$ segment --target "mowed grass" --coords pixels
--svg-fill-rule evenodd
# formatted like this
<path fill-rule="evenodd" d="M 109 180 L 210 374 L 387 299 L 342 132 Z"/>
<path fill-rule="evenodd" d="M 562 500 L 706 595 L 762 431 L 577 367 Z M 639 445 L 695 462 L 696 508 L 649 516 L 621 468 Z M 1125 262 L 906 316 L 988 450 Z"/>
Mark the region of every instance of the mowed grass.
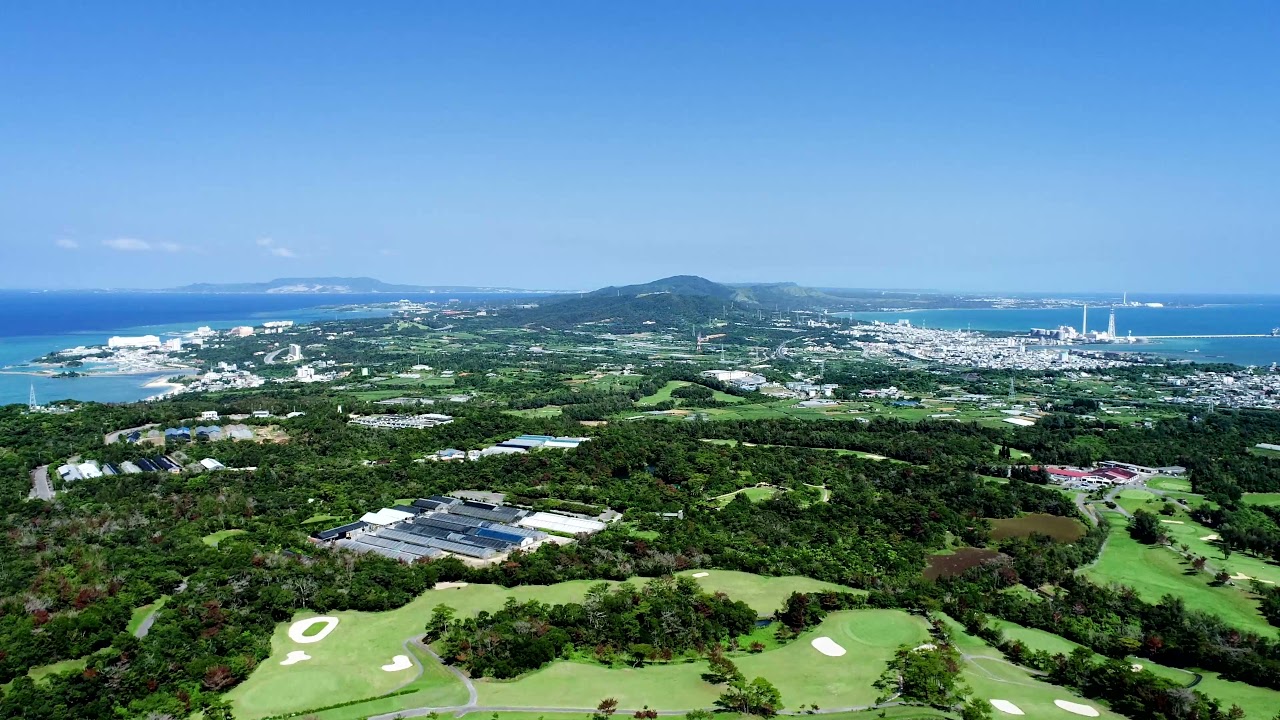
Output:
<path fill-rule="evenodd" d="M 1280 505 L 1280 492 L 1260 492 L 1258 493 L 1245 493 L 1242 499 L 1244 503 L 1252 505 L 1267 506 L 1275 507 Z"/>
<path fill-rule="evenodd" d="M 1206 695 L 1218 699 L 1227 709 L 1232 704 L 1238 704 L 1245 712 L 1247 718 L 1256 718 L 1267 720 L 1274 717 L 1280 709 L 1280 691 L 1258 687 L 1239 682 L 1225 680 L 1216 672 L 1202 672 L 1203 680 L 1194 688 Z"/>
<path fill-rule="evenodd" d="M 991 625 L 1002 632 L 1006 639 L 1021 641 L 1029 650 L 1068 655 L 1077 648 L 1082 646 L 1058 635 L 1042 630 L 1026 627 L 1004 620 L 994 619 Z"/>
<path fill-rule="evenodd" d="M 1233 552 L 1229 558 L 1224 554 L 1220 544 L 1213 540 L 1204 540 L 1215 533 L 1212 529 L 1197 522 L 1183 509 L 1179 508 L 1174 516 L 1163 520 L 1174 520 L 1174 523 L 1164 523 L 1164 530 L 1175 546 L 1186 544 L 1192 552 L 1206 557 L 1214 568 L 1224 568 L 1232 574 L 1241 573 L 1265 581 L 1280 583 L 1280 566 L 1268 559 L 1241 552 Z M 1247 581 L 1242 581 L 1240 585 L 1247 585 Z"/>
<path fill-rule="evenodd" d="M 126 628 L 126 632 L 131 635 L 135 634 L 137 630 L 149 615 L 153 611 L 157 611 L 163 607 L 170 597 L 166 595 L 161 597 L 155 602 L 135 608 L 132 612 L 130 620 Z"/>
<path fill-rule="evenodd" d="M 848 592 L 861 594 L 865 592 L 835 584 L 800 576 L 768 577 L 743 572 L 724 570 L 688 570 L 676 574 L 691 577 L 695 574 L 708 573 L 705 577 L 693 578 L 707 593 L 723 592 L 732 600 L 745 602 L 762 616 L 770 615 L 781 608 L 789 596 L 794 592 L 808 593 L 826 591 Z"/>
<path fill-rule="evenodd" d="M 775 496 L 780 491 L 776 488 L 770 487 L 750 487 L 745 488 L 713 498 L 714 503 L 721 507 L 729 504 L 738 495 L 743 495 L 752 502 L 761 502 Z"/>
<path fill-rule="evenodd" d="M 1085 572 L 1094 582 L 1122 584 L 1131 587 L 1147 602 L 1156 602 L 1169 593 L 1183 599 L 1190 608 L 1212 613 L 1238 628 L 1273 638 L 1276 630 L 1260 616 L 1255 600 L 1246 592 L 1231 586 L 1217 587 L 1211 585 L 1212 578 L 1208 574 L 1196 572 L 1178 555 L 1168 548 L 1144 545 L 1132 539 L 1122 521 L 1115 521 L 1106 547 L 1096 564 Z"/>
<path fill-rule="evenodd" d="M 573 581 L 554 585 L 508 588 L 492 585 L 472 585 L 460 588 L 427 591 L 402 608 L 381 613 L 337 612 L 338 626 L 321 642 L 298 644 L 287 636 L 291 623 L 280 623 L 272 638 L 272 655 L 257 668 L 246 681 L 227 694 L 238 719 L 245 720 L 299 711 L 387 694 L 412 678 L 416 670 L 388 673 L 380 669 L 398 654 L 404 654 L 403 644 L 407 639 L 420 636 L 434 606 L 446 603 L 464 617 L 499 609 L 509 596 L 521 602 L 535 599 L 552 605 L 580 601 L 590 587 L 600 581 Z M 708 592 L 723 592 L 746 603 L 763 616 L 778 610 L 792 591 L 849 590 L 840 586 L 802 577 L 769 578 L 736 571 L 690 571 L 682 573 L 707 572 L 708 576 L 694 579 Z M 462 684 L 442 670 L 439 674 L 426 673 L 416 694 L 381 700 L 378 706 L 399 705 L 367 715 L 424 705 L 443 706 L 466 703 L 467 696 Z M 601 666 L 572 663 L 576 667 L 591 668 L 583 676 L 595 683 L 593 671 L 611 673 L 599 677 L 599 682 L 617 682 L 623 670 L 610 670 Z M 290 666 L 280 665 L 290 651 L 304 651 L 313 658 Z M 564 670 L 554 670 L 548 679 L 531 683 L 536 695 L 538 682 L 548 682 Z M 316 613 L 299 613 L 293 620 L 315 617 Z M 647 578 L 634 578 L 633 583 L 642 584 Z M 428 670 L 439 665 L 423 661 Z M 606 694 L 592 699 L 593 706 Z"/>
<path fill-rule="evenodd" d="M 1148 480 L 1146 484 L 1150 487 L 1160 490 L 1182 492 L 1188 493 L 1192 491 L 1192 485 L 1189 480 L 1164 476 L 1157 476 Z"/>
<path fill-rule="evenodd" d="M 637 401 L 637 405 L 653 405 L 667 401 L 675 401 L 679 404 L 680 398 L 673 397 L 672 393 L 678 388 L 695 384 L 687 381 L 670 381 L 652 395 L 646 396 Z M 744 398 L 732 395 L 719 390 L 713 390 L 712 399 L 718 402 L 735 403 L 743 402 Z"/>
<path fill-rule="evenodd" d="M 217 547 L 221 541 L 233 536 L 245 533 L 246 531 L 242 529 L 229 529 L 218 531 L 202 537 L 202 542 L 207 545 L 213 547 Z"/>
<path fill-rule="evenodd" d="M 785 704 L 792 709 L 812 702 L 824 707 L 869 705 L 875 702 L 876 692 L 872 685 L 900 644 L 913 645 L 928 641 L 927 625 L 922 619 L 896 610 L 858 610 L 832 613 L 823 623 L 780 649 L 734 659 L 745 677 L 765 676 L 780 690 Z M 711 706 L 724 688 L 706 683 L 700 676 L 706 671 L 706 661 L 626 669 L 610 669 L 598 665 L 561 661 L 512 681 L 478 681 L 480 705 L 514 706 L 593 707 L 603 697 L 617 697 L 621 707 L 636 708 L 646 705 L 657 710 L 686 710 Z M 811 640 L 825 635 L 849 651 L 842 657 L 827 657 L 812 647 Z"/>
<path fill-rule="evenodd" d="M 943 616 L 958 652 L 976 657 L 964 661 L 963 680 L 974 690 L 974 696 L 985 699 L 1002 699 L 1014 703 L 1030 718 L 1037 720 L 1068 719 L 1078 717 L 1060 709 L 1052 703 L 1057 698 L 1096 707 L 1101 717 L 1110 720 L 1122 720 L 1123 716 L 1113 713 L 1097 702 L 1085 699 L 1064 688 L 1040 680 L 1028 670 L 1001 660 L 1002 654 L 978 637 L 968 634 L 960 624 L 947 616 Z M 996 710 L 992 717 L 1009 717 Z M 1048 644 L 1046 638 L 1038 637 L 1040 642 Z M 1069 641 L 1057 637 L 1063 644 Z"/>

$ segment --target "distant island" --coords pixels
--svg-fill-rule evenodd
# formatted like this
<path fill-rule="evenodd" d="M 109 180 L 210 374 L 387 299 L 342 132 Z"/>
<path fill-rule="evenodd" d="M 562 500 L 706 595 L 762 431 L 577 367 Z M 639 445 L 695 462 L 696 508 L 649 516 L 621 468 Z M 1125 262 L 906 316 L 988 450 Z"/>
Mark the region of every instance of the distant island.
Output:
<path fill-rule="evenodd" d="M 192 293 L 235 293 L 302 294 L 433 293 L 543 293 L 552 291 L 543 291 L 501 287 L 467 286 L 427 286 L 387 283 L 369 277 L 310 277 L 306 278 L 280 278 L 264 282 L 234 283 L 200 283 L 167 289 L 161 292 Z"/>

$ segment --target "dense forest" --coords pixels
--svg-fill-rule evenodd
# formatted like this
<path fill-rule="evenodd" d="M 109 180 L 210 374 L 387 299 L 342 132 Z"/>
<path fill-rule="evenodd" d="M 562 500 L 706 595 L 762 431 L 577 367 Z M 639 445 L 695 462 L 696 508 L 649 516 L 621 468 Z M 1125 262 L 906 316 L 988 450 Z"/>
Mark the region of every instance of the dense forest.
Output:
<path fill-rule="evenodd" d="M 525 418 L 485 405 L 451 407 L 455 422 L 427 430 L 381 432 L 349 425 L 330 395 L 271 390 L 221 398 L 120 406 L 85 405 L 64 415 L 28 415 L 13 407 L 0 409 L 0 489 L 6 533 L 0 534 L 0 684 L 12 682 L 0 701 L 0 717 L 61 718 L 144 718 L 153 713 L 226 717 L 221 693 L 242 680 L 269 655 L 272 628 L 298 610 L 383 610 L 400 607 L 442 579 L 506 585 L 659 577 L 687 568 L 716 567 L 774 575 L 802 575 L 871 591 L 866 603 L 924 612 L 942 610 L 968 622 L 987 615 L 1052 630 L 1113 659 L 1138 649 L 1168 666 L 1209 668 L 1257 685 L 1276 687 L 1280 661 L 1274 641 L 1246 634 L 1171 600 L 1148 604 L 1121 589 L 1095 587 L 1073 572 L 1096 556 L 1106 531 L 1105 523 L 1071 546 L 1036 537 L 992 541 L 989 520 L 1035 511 L 1082 519 L 1067 495 L 1043 486 L 1044 475 L 1014 464 L 1005 448 L 1027 450 L 1040 462 L 1082 462 L 1105 458 L 1188 466 L 1195 485 L 1218 502 L 1195 512 L 1240 551 L 1274 556 L 1277 546 L 1276 511 L 1248 509 L 1237 503 L 1243 490 L 1280 489 L 1280 461 L 1246 454 L 1243 449 L 1278 432 L 1280 424 L 1268 413 L 1218 412 L 1174 418 L 1145 430 L 1055 413 L 1033 428 L 986 428 L 954 422 L 804 422 L 787 420 L 624 423 L 586 429 L 568 417 Z M 401 499 L 462 489 L 499 490 L 532 505 L 614 508 L 626 521 L 569 546 L 549 545 L 492 567 L 470 568 L 453 559 L 413 565 L 319 549 L 306 540 L 319 522 L 337 524 Z M 517 605 L 485 618 L 450 624 L 440 636 L 473 672 L 505 677 L 577 650 L 644 662 L 729 640 L 750 616 L 731 598 L 707 598 L 659 582 L 603 594 L 602 604 L 624 592 L 698 614 L 676 634 L 656 633 L 643 610 L 616 612 L 624 627 L 592 627 L 585 607 Z M 186 450 L 250 471 L 197 475 L 150 474 L 96 478 L 68 485 L 52 503 L 25 502 L 30 468 L 74 456 L 118 462 L 137 452 L 126 444 L 103 446 L 104 432 L 151 422 L 169 425 L 194 416 L 213 402 L 222 413 L 302 410 L 307 415 L 275 422 L 288 442 L 198 442 Z M 475 449 L 522 432 L 592 435 L 574 452 L 500 456 L 467 463 L 414 462 L 442 448 Z M 957 578 L 926 582 L 921 573 L 932 553 L 961 545 L 999 550 L 997 559 Z M 546 643 L 507 646 L 481 662 L 465 649 L 483 635 L 509 641 L 507 629 L 526 622 L 546 625 Z M 680 367 L 646 375 L 633 392 L 650 392 L 673 378 L 692 382 L 691 401 L 724 387 Z M 1111 666 L 1097 662 L 1060 671 L 1060 681 L 1084 690 L 1102 684 Z M 132 610 L 166 596 L 170 598 L 144 639 L 124 632 Z M 34 666 L 87 657 L 87 670 L 33 682 L 25 673 Z M 531 380 L 532 395 L 574 407 L 616 401 L 587 392 L 568 399 Z M 739 494 L 721 508 L 709 499 L 760 483 L 777 489 L 773 498 L 755 503 Z M 1051 597 L 1032 599 L 999 590 L 1018 584 L 1058 588 Z M 779 608 L 785 623 L 802 627 L 813 619 L 808 608 Z M 244 530 L 214 549 L 200 540 L 210 532 Z M 346 411 L 388 411 L 345 396 Z M 881 462 L 834 450 L 859 450 L 892 458 Z M 1274 592 L 1262 606 L 1274 616 Z"/>

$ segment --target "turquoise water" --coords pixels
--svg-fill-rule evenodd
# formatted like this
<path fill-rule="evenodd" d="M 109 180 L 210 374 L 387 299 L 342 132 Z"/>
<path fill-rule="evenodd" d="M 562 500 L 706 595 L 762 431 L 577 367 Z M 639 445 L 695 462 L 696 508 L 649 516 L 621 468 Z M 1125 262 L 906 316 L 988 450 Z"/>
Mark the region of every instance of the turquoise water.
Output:
<path fill-rule="evenodd" d="M 327 308 L 306 308 L 247 314 L 238 318 L 145 325 L 107 330 L 95 330 L 57 334 L 0 338 L 0 366 L 7 369 L 0 372 L 0 405 L 27 402 L 30 387 L 34 386 L 38 401 L 43 404 L 65 399 L 105 402 L 129 402 L 160 394 L 164 389 L 143 387 L 148 383 L 159 378 L 166 378 L 180 373 L 168 372 L 154 374 L 95 376 L 76 378 L 52 378 L 8 373 L 14 370 L 23 371 L 31 360 L 56 350 L 80 346 L 103 345 L 111 335 L 134 335 L 153 334 L 161 336 L 192 331 L 203 324 L 218 330 L 241 325 L 260 325 L 267 320 L 292 320 L 298 323 L 332 319 L 386 316 L 390 311 L 383 309 L 336 312 Z"/>
<path fill-rule="evenodd" d="M 1246 304 L 1224 304 L 1196 307 L 1169 307 L 1165 308 L 1125 307 L 1116 309 L 1117 334 L 1123 336 L 1210 334 L 1266 334 L 1280 324 L 1280 301 L 1271 300 Z M 893 322 L 900 319 L 910 320 L 913 325 L 936 328 L 1026 332 L 1031 328 L 1055 328 L 1062 324 L 1072 326 L 1079 330 L 1082 326 L 1082 308 L 1027 309 L 1022 308 L 931 310 L 852 313 L 859 320 Z M 1191 339 L 1165 340 L 1148 344 L 1098 346 L 1105 349 L 1152 353 L 1176 359 L 1264 366 L 1280 361 L 1280 338 L 1262 337 L 1256 338 Z M 1088 323 L 1091 330 L 1105 330 L 1108 322 L 1109 307 L 1090 307 Z"/>

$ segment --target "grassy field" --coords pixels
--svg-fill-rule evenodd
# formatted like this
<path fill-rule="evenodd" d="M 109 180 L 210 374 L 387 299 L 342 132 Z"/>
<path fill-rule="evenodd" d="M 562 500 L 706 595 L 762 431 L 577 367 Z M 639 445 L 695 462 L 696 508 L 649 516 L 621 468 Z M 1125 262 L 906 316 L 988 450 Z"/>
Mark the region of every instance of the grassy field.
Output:
<path fill-rule="evenodd" d="M 780 691 L 787 707 L 815 703 L 823 707 L 873 704 L 876 692 L 871 686 L 899 645 L 914 645 L 928 640 L 927 628 L 922 619 L 894 610 L 862 610 L 833 613 L 820 625 L 780 649 L 735 659 L 745 677 L 766 676 Z M 597 665 L 560 661 L 541 670 L 509 682 L 487 681 L 477 682 L 481 705 L 593 707 L 603 697 L 616 697 L 622 707 L 647 706 L 657 709 L 680 710 L 711 706 L 723 689 L 701 680 L 705 662 L 657 665 L 636 669 L 610 669 Z M 841 657 L 827 657 L 813 648 L 809 641 L 820 636 L 829 637 L 850 652 Z"/>
<path fill-rule="evenodd" d="M 1160 476 L 1156 476 L 1149 480 L 1146 484 L 1155 489 L 1188 493 L 1192 491 L 1192 485 L 1190 481 L 1185 479 Z"/>
<path fill-rule="evenodd" d="M 670 381 L 658 390 L 654 394 L 644 397 L 637 401 L 637 405 L 652 405 L 668 401 L 674 401 L 678 404 L 680 399 L 672 396 L 673 391 L 681 387 L 692 385 L 693 383 L 686 381 Z M 736 396 L 714 389 L 712 399 L 718 402 L 735 403 L 743 402 L 744 398 Z"/>
<path fill-rule="evenodd" d="M 778 488 L 768 487 L 751 487 L 745 488 L 713 498 L 713 502 L 722 507 L 729 504 L 736 495 L 745 495 L 750 502 L 760 502 L 769 499 L 779 492 Z"/>
<path fill-rule="evenodd" d="M 1271 720 L 1280 709 L 1280 691 L 1257 687 L 1243 683 L 1224 680 L 1217 673 L 1203 672 L 1203 680 L 1194 688 L 1210 697 L 1218 698 L 1227 709 L 1233 703 L 1239 705 L 1246 713 L 1246 718 L 1258 718 L 1262 720 Z"/>
<path fill-rule="evenodd" d="M 1276 630 L 1260 616 L 1256 602 L 1248 593 L 1236 587 L 1216 587 L 1211 584 L 1211 577 L 1204 573 L 1188 572 L 1192 568 L 1169 548 L 1142 545 L 1130 537 L 1123 522 L 1115 521 L 1107 546 L 1096 564 L 1085 573 L 1095 582 L 1123 584 L 1134 588 L 1145 601 L 1155 602 L 1168 593 L 1184 599 L 1188 607 L 1213 613 L 1234 626 L 1273 638 Z M 1168 526 L 1174 528 L 1188 526 Z"/>
<path fill-rule="evenodd" d="M 1280 493 L 1273 492 L 1267 493 L 1244 493 L 1242 500 L 1247 504 L 1265 506 L 1280 506 Z"/>
<path fill-rule="evenodd" d="M 227 529 L 206 535 L 202 538 L 202 542 L 207 545 L 213 547 L 217 547 L 219 543 L 229 537 L 236 535 L 245 533 L 247 531 L 240 529 Z"/>
<path fill-rule="evenodd" d="M 1020 641 L 1031 650 L 1048 652 L 1054 654 L 1062 653 L 1068 655 L 1081 645 L 1055 634 L 1046 631 L 1025 627 L 1005 620 L 994 619 L 991 624 L 1003 633 L 1006 639 Z"/>
<path fill-rule="evenodd" d="M 154 610 L 158 610 L 164 606 L 168 599 L 167 595 L 160 597 L 157 601 L 134 609 L 132 613 L 130 621 L 126 628 L 126 632 L 130 634 L 135 634 L 138 628 L 149 614 Z"/>
<path fill-rule="evenodd" d="M 462 617 L 499 609 L 508 596 L 523 601 L 534 599 L 553 604 L 578 601 L 596 581 L 573 581 L 555 585 L 508 588 L 491 585 L 472 585 L 460 588 L 428 591 L 402 608 L 382 613 L 342 612 L 332 614 L 341 622 L 327 638 L 317 643 L 297 644 L 288 637 L 289 622 L 280 624 L 272 638 L 272 656 L 228 695 L 238 718 L 249 719 L 292 712 L 386 694 L 413 677 L 414 669 L 390 674 L 380 669 L 395 655 L 404 653 L 403 642 L 420 635 L 433 607 L 442 603 L 453 607 Z M 709 592 L 723 592 L 746 603 L 763 616 L 778 610 L 791 592 L 846 588 L 806 578 L 792 577 L 768 578 L 740 572 L 710 570 L 696 581 Z M 376 701 L 379 707 L 397 705 L 385 710 L 370 710 L 366 715 L 425 705 L 465 704 L 466 694 L 461 684 L 442 671 L 427 673 L 416 685 L 418 693 Z M 617 682 L 622 671 L 578 663 L 569 663 L 586 675 L 584 682 L 593 681 L 597 671 L 610 682 Z M 292 651 L 305 651 L 312 659 L 288 666 L 278 664 Z M 540 674 L 550 673 L 549 680 L 566 671 L 551 667 L 527 677 L 535 695 L 542 680 L 532 680 Z M 661 669 L 667 674 L 686 665 L 645 667 L 642 672 Z M 591 700 L 591 707 L 598 703 L 602 695 Z M 513 683 L 491 683 L 505 688 Z M 295 620 L 315 615 L 299 614 Z M 361 713 L 371 703 L 361 703 Z"/>
<path fill-rule="evenodd" d="M 944 620 L 950 629 L 953 643 L 962 654 L 978 656 L 965 661 L 963 679 L 973 689 L 975 697 L 1007 700 L 1018 706 L 1028 718 L 1067 720 L 1076 716 L 1061 710 L 1052 703 L 1056 698 L 1085 704 L 1098 709 L 1101 717 L 1110 720 L 1120 720 L 1124 717 L 1111 712 L 1098 703 L 1081 698 L 1070 690 L 1041 681 L 1025 669 L 999 660 L 1001 653 L 976 636 L 968 634 L 960 624 L 944 615 Z M 1060 643 L 1069 642 L 1046 633 L 1036 637 L 1037 643 L 1052 645 L 1051 637 Z M 993 717 L 1008 717 L 997 710 Z"/>

